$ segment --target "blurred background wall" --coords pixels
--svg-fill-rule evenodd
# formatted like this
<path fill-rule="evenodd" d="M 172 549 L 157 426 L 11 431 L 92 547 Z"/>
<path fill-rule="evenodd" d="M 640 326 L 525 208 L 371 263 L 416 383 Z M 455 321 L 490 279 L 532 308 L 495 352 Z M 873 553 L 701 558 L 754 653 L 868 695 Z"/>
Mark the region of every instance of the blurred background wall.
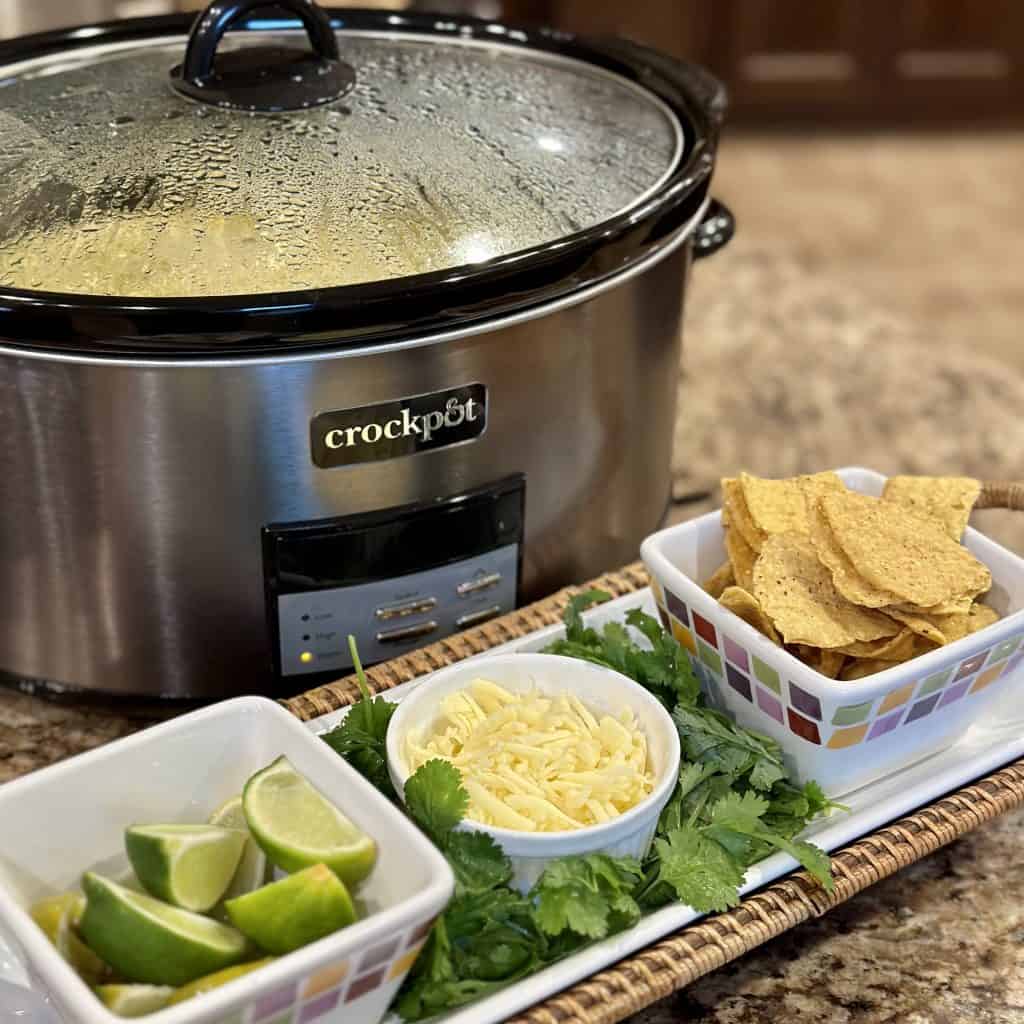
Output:
<path fill-rule="evenodd" d="M 438 9 L 544 24 L 575 31 L 624 34 L 711 67 L 728 85 L 732 99 L 731 124 L 812 124 L 878 126 L 888 124 L 996 124 L 1024 120 L 1024 2 L 1018 0 L 625 0 L 365 0 L 352 6 Z M 58 25 L 201 8 L 203 0 L 0 0 L 0 35 L 13 35 Z"/>

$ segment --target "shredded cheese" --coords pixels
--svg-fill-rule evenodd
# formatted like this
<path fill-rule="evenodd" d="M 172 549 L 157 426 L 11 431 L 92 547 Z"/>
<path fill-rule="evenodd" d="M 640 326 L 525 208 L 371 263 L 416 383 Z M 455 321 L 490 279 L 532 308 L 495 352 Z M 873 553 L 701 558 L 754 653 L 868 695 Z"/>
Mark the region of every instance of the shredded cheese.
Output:
<path fill-rule="evenodd" d="M 574 830 L 614 819 L 649 795 L 654 783 L 645 736 L 630 709 L 623 709 L 616 718 L 606 714 L 598 717 L 573 695 L 550 696 L 535 692 L 514 694 L 487 680 L 478 678 L 466 689 L 449 695 L 440 704 L 440 716 L 428 736 L 425 729 L 410 730 L 405 739 L 405 757 L 411 772 L 430 759 L 444 758 L 459 770 L 470 799 L 467 817 L 483 824 L 529 832 Z"/>

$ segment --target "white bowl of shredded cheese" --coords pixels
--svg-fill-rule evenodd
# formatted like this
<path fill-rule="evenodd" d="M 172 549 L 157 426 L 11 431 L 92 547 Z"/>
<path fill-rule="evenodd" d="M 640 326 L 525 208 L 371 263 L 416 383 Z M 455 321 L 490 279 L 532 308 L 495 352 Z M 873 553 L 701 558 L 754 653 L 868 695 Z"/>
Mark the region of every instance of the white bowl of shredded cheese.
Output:
<path fill-rule="evenodd" d="M 553 858 L 590 853 L 643 857 L 651 844 L 659 816 L 679 778 L 680 746 L 674 723 L 663 705 L 636 682 L 613 670 L 578 659 L 536 652 L 475 658 L 444 669 L 427 678 L 401 702 L 390 723 L 387 738 L 388 769 L 397 792 L 403 793 L 405 781 L 421 764 L 439 757 L 458 768 L 471 801 L 462 827 L 490 834 L 513 861 L 513 885 L 527 891 Z"/>

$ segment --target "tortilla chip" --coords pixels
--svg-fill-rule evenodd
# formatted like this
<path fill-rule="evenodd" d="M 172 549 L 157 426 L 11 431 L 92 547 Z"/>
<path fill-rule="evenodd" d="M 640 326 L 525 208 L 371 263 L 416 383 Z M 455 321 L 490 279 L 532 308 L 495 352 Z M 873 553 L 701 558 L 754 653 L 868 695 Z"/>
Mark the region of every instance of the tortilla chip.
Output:
<path fill-rule="evenodd" d="M 748 545 L 743 535 L 734 527 L 729 527 L 725 532 L 724 540 L 736 584 L 746 591 L 753 591 L 753 569 L 758 557 L 757 553 Z"/>
<path fill-rule="evenodd" d="M 762 536 L 767 536 L 790 532 L 808 534 L 807 506 L 823 494 L 845 491 L 845 487 L 839 477 L 831 472 L 806 476 L 800 476 L 781 480 L 760 478 L 744 473 L 740 473 L 739 484 L 752 523 Z"/>
<path fill-rule="evenodd" d="M 980 492 L 981 485 L 976 479 L 962 477 L 934 477 L 896 476 L 888 479 L 883 490 L 882 499 L 902 504 L 922 515 L 938 519 L 952 539 L 959 541 L 967 525 L 969 517 Z"/>
<path fill-rule="evenodd" d="M 969 594 L 976 595 L 991 587 L 991 574 L 968 550 L 949 537 L 939 521 L 922 516 L 899 504 L 851 492 L 826 494 L 820 500 L 820 506 L 836 541 L 860 576 L 875 587 L 897 594 L 904 602 L 924 607 L 936 605 Z"/>
<path fill-rule="evenodd" d="M 845 681 L 853 681 L 894 667 L 894 662 L 875 659 L 853 659 L 846 664 L 840 673 L 839 679 Z"/>
<path fill-rule="evenodd" d="M 994 609 L 986 605 L 979 602 L 972 606 L 968 620 L 968 635 L 972 634 L 1000 620 L 1000 614 Z"/>
<path fill-rule="evenodd" d="M 821 648 L 837 648 L 859 641 L 868 641 L 897 635 L 901 626 L 888 616 L 855 605 L 847 600 L 836 590 L 829 571 L 819 560 L 810 540 L 798 534 L 790 533 L 772 536 L 766 540 L 754 569 L 754 596 L 787 643 L 799 643 Z"/>
<path fill-rule="evenodd" d="M 914 656 L 916 635 L 910 628 L 904 628 L 896 636 L 868 642 L 856 642 L 838 649 L 839 653 L 860 659 L 882 660 L 897 663 L 908 660 Z"/>
<path fill-rule="evenodd" d="M 759 552 L 764 536 L 755 526 L 751 519 L 739 481 L 735 478 L 722 478 L 721 483 L 723 495 L 723 526 L 727 525 L 739 531 L 746 543 L 755 553 Z"/>
<path fill-rule="evenodd" d="M 740 587 L 730 586 L 722 593 L 718 600 L 721 605 L 756 629 L 777 645 L 781 645 L 781 640 L 771 621 L 765 614 L 762 608 L 752 594 Z"/>
<path fill-rule="evenodd" d="M 941 627 L 933 618 L 921 613 L 911 613 L 898 608 L 891 607 L 885 610 L 891 617 L 904 624 L 915 634 L 939 646 L 944 645 L 947 641 L 946 636 Z"/>
<path fill-rule="evenodd" d="M 819 559 L 829 570 L 837 590 L 848 600 L 858 605 L 871 608 L 881 608 L 898 603 L 898 596 L 886 590 L 876 587 L 869 583 L 857 572 L 852 563 L 837 542 L 818 500 L 808 510 L 809 536 Z"/>
<path fill-rule="evenodd" d="M 815 671 L 829 678 L 837 678 L 845 663 L 846 659 L 844 655 L 836 650 L 826 650 L 799 644 L 792 647 L 792 652 L 802 661 Z"/>
<path fill-rule="evenodd" d="M 719 598 L 724 590 L 736 583 L 732 563 L 726 561 L 704 582 L 703 589 L 715 599 Z"/>
<path fill-rule="evenodd" d="M 993 609 L 983 604 L 975 603 L 967 613 L 956 613 L 948 615 L 908 614 L 896 609 L 889 611 L 893 617 L 905 623 L 913 632 L 939 646 L 954 642 L 991 624 L 999 619 L 998 613 Z"/>
<path fill-rule="evenodd" d="M 922 614 L 932 616 L 959 614 L 968 614 L 975 601 L 976 595 L 964 595 L 964 596 L 949 600 L 938 605 L 923 607 L 911 604 L 897 604 L 892 607 L 911 614 Z"/>

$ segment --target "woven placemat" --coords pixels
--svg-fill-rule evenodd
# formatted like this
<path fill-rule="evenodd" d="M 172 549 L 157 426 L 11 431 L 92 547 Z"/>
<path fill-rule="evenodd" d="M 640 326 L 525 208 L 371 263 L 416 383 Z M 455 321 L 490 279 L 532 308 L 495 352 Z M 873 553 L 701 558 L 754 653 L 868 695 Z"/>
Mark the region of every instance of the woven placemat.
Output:
<path fill-rule="evenodd" d="M 1002 814 L 1024 805 L 1024 759 L 1009 765 L 832 854 L 835 888 L 829 895 L 804 872 L 798 872 L 744 899 L 737 908 L 683 929 L 537 1005 L 514 1019 L 511 1024 L 614 1024 L 813 917 L 818 917 L 883 879 Z M 376 693 L 559 621 L 568 598 L 582 588 L 567 588 L 543 600 L 498 619 L 366 671 L 371 688 Z M 359 697 L 352 676 L 281 702 L 300 719 L 307 720 L 348 705 Z M 637 563 L 588 583 L 620 596 L 648 586 L 648 577 L 641 563 Z"/>

